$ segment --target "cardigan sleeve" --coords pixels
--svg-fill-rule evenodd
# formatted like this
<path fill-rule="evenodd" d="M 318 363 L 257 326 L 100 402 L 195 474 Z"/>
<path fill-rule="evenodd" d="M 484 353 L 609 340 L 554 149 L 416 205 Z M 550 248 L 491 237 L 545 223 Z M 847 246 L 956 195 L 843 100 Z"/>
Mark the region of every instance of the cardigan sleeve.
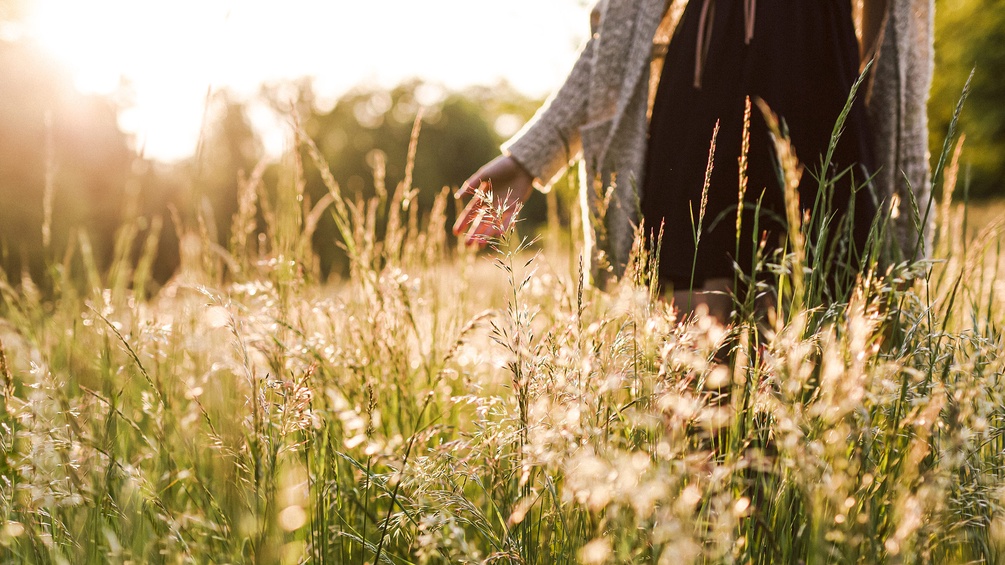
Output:
<path fill-rule="evenodd" d="M 928 147 L 927 104 L 933 69 L 932 22 L 934 9 L 932 0 L 872 0 L 866 3 L 864 15 L 875 14 L 871 24 L 867 26 L 863 39 L 875 48 L 865 54 L 876 56 L 866 99 L 873 135 L 876 171 L 874 181 L 879 198 L 890 208 L 891 226 L 896 247 L 894 259 L 922 258 L 930 251 L 932 220 L 929 209 L 931 193 Z M 899 208 L 894 207 L 899 200 Z"/>
<path fill-rule="evenodd" d="M 581 51 L 577 60 L 562 86 L 552 94 L 531 120 L 512 138 L 503 145 L 503 152 L 513 157 L 541 183 L 548 185 L 580 155 L 582 146 L 579 129 L 587 121 L 587 103 L 600 13 L 604 4 L 603 0 L 593 9 L 591 21 L 594 34 Z"/>

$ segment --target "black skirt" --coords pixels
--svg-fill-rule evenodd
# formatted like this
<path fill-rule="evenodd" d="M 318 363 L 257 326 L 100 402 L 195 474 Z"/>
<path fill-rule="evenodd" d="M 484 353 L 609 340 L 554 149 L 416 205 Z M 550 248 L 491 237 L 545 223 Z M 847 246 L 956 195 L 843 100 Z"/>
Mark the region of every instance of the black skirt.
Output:
<path fill-rule="evenodd" d="M 862 90 L 852 107 L 829 171 L 820 170 L 836 122 L 859 72 L 859 56 L 849 0 L 758 0 L 753 21 L 753 34 L 748 44 L 745 35 L 750 18 L 745 16 L 744 0 L 716 0 L 703 21 L 701 0 L 690 1 L 670 43 L 651 116 L 640 211 L 651 234 L 663 226 L 659 270 L 661 282 L 676 289 L 697 288 L 708 278 L 733 278 L 736 268 L 751 274 L 754 241 L 766 241 L 769 254 L 784 234 L 784 198 L 772 142 L 764 118 L 755 104 L 752 114 L 747 188 L 741 232 L 735 231 L 745 98 L 761 99 L 783 120 L 798 157 L 805 168 L 799 190 L 803 209 L 812 208 L 821 174 L 846 173 L 834 186 L 832 211 L 838 219 L 849 209 L 854 195 L 854 235 L 847 248 L 863 248 L 876 208 L 869 190 L 851 190 L 863 184 L 871 167 L 871 150 Z M 717 120 L 720 127 L 696 259 L 695 238 L 711 138 Z M 706 50 L 700 74 L 700 85 L 696 84 L 697 50 L 700 24 L 704 23 Z M 761 213 L 755 230 L 754 208 L 760 199 Z"/>

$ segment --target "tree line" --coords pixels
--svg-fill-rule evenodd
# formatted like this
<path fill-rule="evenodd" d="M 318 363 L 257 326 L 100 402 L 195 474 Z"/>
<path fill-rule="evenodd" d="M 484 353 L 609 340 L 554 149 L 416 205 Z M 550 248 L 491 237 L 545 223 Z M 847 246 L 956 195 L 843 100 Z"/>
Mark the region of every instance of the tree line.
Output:
<path fill-rule="evenodd" d="M 128 136 L 116 125 L 118 108 L 112 100 L 75 92 L 68 76 L 27 44 L 0 40 L 0 243 L 0 265 L 8 280 L 45 280 L 45 270 L 74 260 L 68 257 L 88 249 L 99 268 L 111 261 L 116 231 L 126 215 L 155 219 L 162 228 L 154 274 L 161 282 L 174 274 L 179 262 L 177 224 L 196 224 L 218 242 L 228 242 L 231 221 L 237 209 L 240 180 L 260 168 L 263 193 L 277 190 L 290 163 L 282 160 L 265 161 L 263 145 L 248 118 L 248 102 L 223 91 L 212 97 L 198 155 L 170 166 L 137 155 Z M 454 92 L 413 79 L 391 89 L 361 86 L 341 96 L 332 108 L 321 107 L 309 81 L 297 83 L 293 100 L 278 99 L 278 89 L 263 88 L 259 98 L 291 118 L 295 116 L 331 167 L 331 173 L 350 200 L 376 195 L 375 167 L 381 169 L 384 185 L 392 189 L 403 180 L 412 127 L 421 108 L 424 113 L 412 180 L 420 207 L 427 207 L 444 187 L 456 187 L 476 168 L 497 154 L 500 142 L 529 117 L 541 101 L 527 98 L 504 83 Z M 960 177 L 970 198 L 1005 197 L 1005 12 L 997 5 L 1001 0 L 937 0 L 936 73 L 930 106 L 932 153 L 939 154 L 952 114 L 971 69 L 976 70 L 960 125 L 967 138 Z M 325 215 L 313 237 L 323 277 L 344 271 L 333 222 Z M 304 162 L 304 196 L 315 203 L 328 191 L 308 158 Z M 544 199 L 537 194 L 524 215 L 529 226 L 544 219 Z"/>

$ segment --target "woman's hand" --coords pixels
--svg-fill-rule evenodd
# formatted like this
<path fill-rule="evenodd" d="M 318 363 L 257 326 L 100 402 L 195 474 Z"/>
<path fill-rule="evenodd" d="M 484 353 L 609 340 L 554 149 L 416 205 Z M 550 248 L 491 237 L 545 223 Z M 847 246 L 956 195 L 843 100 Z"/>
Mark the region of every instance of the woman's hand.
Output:
<path fill-rule="evenodd" d="M 459 215 L 453 227 L 453 234 L 464 237 L 465 244 L 483 245 L 492 239 L 500 236 L 511 226 L 519 210 L 532 194 L 534 177 L 513 158 L 505 155 L 496 158 L 482 167 L 466 181 L 455 194 L 455 198 L 473 196 Z"/>

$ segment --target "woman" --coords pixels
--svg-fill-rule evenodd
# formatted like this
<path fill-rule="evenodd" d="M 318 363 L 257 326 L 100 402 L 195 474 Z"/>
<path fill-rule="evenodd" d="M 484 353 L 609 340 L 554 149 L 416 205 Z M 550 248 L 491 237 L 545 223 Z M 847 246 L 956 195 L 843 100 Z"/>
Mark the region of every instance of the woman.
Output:
<path fill-rule="evenodd" d="M 582 192 L 587 256 L 595 282 L 602 285 L 610 275 L 621 276 L 627 261 L 641 209 L 649 226 L 668 222 L 663 248 L 672 250 L 671 271 L 659 273 L 669 283 L 681 287 L 681 265 L 695 262 L 688 201 L 695 201 L 694 170 L 703 171 L 710 137 L 709 119 L 726 120 L 732 130 L 740 117 L 735 110 L 739 94 L 762 95 L 771 106 L 766 91 L 790 95 L 775 101 L 801 123 L 793 128 L 815 130 L 805 152 L 793 141 L 804 163 L 817 163 L 818 131 L 834 126 L 833 101 L 847 96 L 847 78 L 859 72 L 847 51 L 856 49 L 851 33 L 851 0 L 694 0 L 686 7 L 673 36 L 649 121 L 651 65 L 655 32 L 672 17 L 667 0 L 601 0 L 592 12 L 593 34 L 565 82 L 527 126 L 503 147 L 504 154 L 480 169 L 462 187 L 457 196 L 473 193 L 479 186 L 490 187 L 494 206 L 505 209 L 502 221 L 485 221 L 485 200 L 473 199 L 460 215 L 453 229 L 471 243 L 498 235 L 511 222 L 515 204 L 525 202 L 534 186 L 550 183 L 574 159 L 582 157 L 585 172 Z M 876 195 L 884 205 L 913 199 L 924 211 L 929 195 L 926 104 L 932 69 L 932 0 L 863 0 L 861 18 L 861 61 L 874 59 L 869 79 L 859 95 L 864 105 L 854 111 L 839 163 L 842 167 L 869 166 Z M 812 94 L 831 93 L 824 116 L 813 116 L 814 103 L 800 107 L 790 90 L 793 84 L 804 90 L 819 53 L 806 53 L 814 45 L 827 45 L 828 73 L 839 76 Z M 699 262 L 720 265 L 692 280 L 694 290 L 718 288 L 722 281 L 721 264 L 731 264 L 733 244 L 724 249 L 720 236 L 711 244 L 703 231 Z M 895 215 L 895 240 L 904 255 L 917 255 L 919 237 L 910 213 Z M 726 172 L 737 153 L 731 149 L 715 162 Z M 803 56 L 796 78 L 784 76 L 785 66 Z M 761 176 L 750 194 L 776 190 Z M 602 204 L 604 192 L 597 187 L 611 187 L 613 197 L 606 207 Z M 736 172 L 712 180 L 719 186 L 727 186 Z M 687 182 L 667 174 L 679 172 Z M 834 84 L 846 89 L 835 94 Z M 679 158 L 668 164 L 667 155 Z M 763 161 L 754 167 L 771 167 Z"/>

